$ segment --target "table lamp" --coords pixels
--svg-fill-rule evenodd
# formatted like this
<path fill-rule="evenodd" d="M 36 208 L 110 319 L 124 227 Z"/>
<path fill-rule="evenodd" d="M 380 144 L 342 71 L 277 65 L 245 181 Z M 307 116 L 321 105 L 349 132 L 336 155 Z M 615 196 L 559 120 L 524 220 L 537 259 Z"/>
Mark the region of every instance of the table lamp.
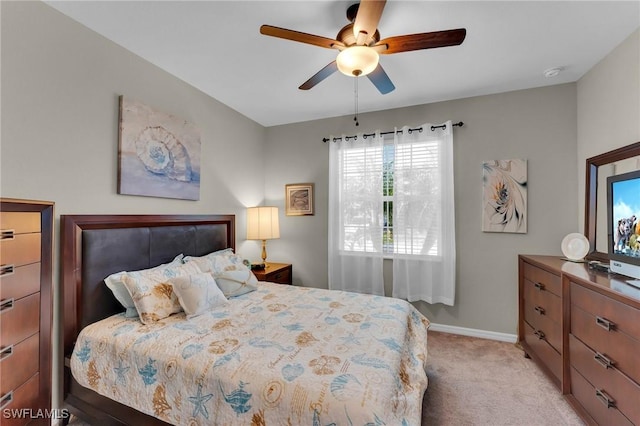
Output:
<path fill-rule="evenodd" d="M 266 267 L 266 260 L 267 256 L 266 247 L 266 240 L 280 238 L 278 211 L 278 207 L 264 206 L 257 207 L 251 207 L 247 209 L 247 239 L 252 240 L 262 240 L 262 259 Z"/>

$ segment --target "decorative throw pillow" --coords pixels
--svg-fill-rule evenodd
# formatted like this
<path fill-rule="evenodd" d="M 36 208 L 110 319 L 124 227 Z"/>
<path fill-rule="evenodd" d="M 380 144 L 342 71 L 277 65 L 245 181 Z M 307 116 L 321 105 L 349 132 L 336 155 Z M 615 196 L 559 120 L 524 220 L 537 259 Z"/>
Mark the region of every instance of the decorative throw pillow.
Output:
<path fill-rule="evenodd" d="M 179 302 L 186 314 L 187 319 L 200 315 L 215 308 L 228 304 L 228 301 L 216 283 L 213 277 L 210 273 L 200 273 L 200 274 L 178 277 L 170 279 L 169 282 L 173 287 L 173 291 L 177 295 Z"/>
<path fill-rule="evenodd" d="M 216 275 L 226 271 L 239 270 L 250 271 L 249 267 L 244 262 L 241 256 L 235 254 L 231 248 L 226 249 L 210 253 L 204 256 L 196 257 L 188 256 L 184 258 L 185 263 L 193 262 L 198 265 L 198 266 L 202 272 L 210 272 Z"/>
<path fill-rule="evenodd" d="M 112 274 L 103 280 L 105 283 L 112 292 L 114 296 L 122 306 L 126 309 L 125 316 L 130 318 L 139 316 L 135 306 L 135 305 L 130 295 L 123 282 L 123 274 L 127 273 L 127 270 Z M 153 273 L 156 271 L 177 266 L 182 264 L 183 254 L 180 254 L 173 259 L 170 263 L 160 265 L 149 269 L 130 272 L 131 273 L 135 272 L 140 274 Z"/>
<path fill-rule="evenodd" d="M 223 294 L 228 298 L 237 296 L 256 290 L 258 286 L 258 281 L 254 274 L 249 270 L 233 270 L 225 271 L 219 274 L 213 275 L 218 286 L 222 291 Z"/>
<path fill-rule="evenodd" d="M 141 322 L 145 324 L 149 324 L 167 317 L 172 314 L 182 311 L 182 308 L 169 280 L 176 277 L 191 275 L 200 273 L 196 265 L 192 264 L 183 264 L 173 267 L 167 268 L 149 273 L 138 273 L 134 272 L 124 274 L 123 279 L 124 284 L 130 295 L 139 314 Z"/>

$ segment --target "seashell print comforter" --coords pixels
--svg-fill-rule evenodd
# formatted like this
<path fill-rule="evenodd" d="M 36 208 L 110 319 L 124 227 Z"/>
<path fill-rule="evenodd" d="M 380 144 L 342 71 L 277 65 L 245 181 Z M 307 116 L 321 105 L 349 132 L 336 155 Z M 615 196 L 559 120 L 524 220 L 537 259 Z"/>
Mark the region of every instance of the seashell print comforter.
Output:
<path fill-rule="evenodd" d="M 79 335 L 71 361 L 72 374 L 79 383 L 103 395 L 170 423 L 181 425 L 420 425 L 422 398 L 427 385 L 426 367 L 428 321 L 409 303 L 396 299 L 338 291 L 306 288 L 261 282 L 258 290 L 232 299 L 225 307 L 186 321 L 184 313 L 175 314 L 153 325 L 144 325 L 136 318 L 127 318 L 119 314 L 87 326 Z"/>

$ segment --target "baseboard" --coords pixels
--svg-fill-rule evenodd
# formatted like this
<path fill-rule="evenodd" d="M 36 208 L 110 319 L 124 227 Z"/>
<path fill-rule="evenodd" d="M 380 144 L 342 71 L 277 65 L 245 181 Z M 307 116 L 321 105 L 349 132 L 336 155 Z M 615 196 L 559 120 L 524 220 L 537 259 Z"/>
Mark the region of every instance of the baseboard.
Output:
<path fill-rule="evenodd" d="M 513 334 L 503 333 L 455 326 L 441 324 L 431 323 L 429 329 L 433 331 L 468 336 L 513 343 L 517 342 L 517 335 Z"/>

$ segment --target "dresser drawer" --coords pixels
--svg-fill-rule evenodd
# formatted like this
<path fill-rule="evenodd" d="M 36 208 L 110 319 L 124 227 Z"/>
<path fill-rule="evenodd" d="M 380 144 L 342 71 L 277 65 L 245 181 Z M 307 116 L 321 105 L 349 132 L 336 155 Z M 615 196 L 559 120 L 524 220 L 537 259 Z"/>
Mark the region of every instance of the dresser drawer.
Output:
<path fill-rule="evenodd" d="M 533 328 L 525 322 L 524 325 L 524 342 L 530 349 L 542 362 L 560 382 L 562 378 L 562 357 L 549 343 L 545 338 L 540 336 L 539 331 Z"/>
<path fill-rule="evenodd" d="M 19 266 L 39 262 L 41 257 L 41 234 L 37 233 L 27 234 L 16 235 L 14 238 L 0 241 L 0 265 L 10 265 Z"/>
<path fill-rule="evenodd" d="M 594 351 L 607 354 L 607 357 L 615 361 L 617 369 L 621 371 L 635 381 L 640 383 L 640 363 L 637 358 L 640 353 L 640 341 L 630 336 L 638 336 L 640 331 L 635 330 L 640 319 L 640 314 L 638 310 L 608 298 L 572 282 L 571 287 L 571 332 Z M 634 320 L 637 324 L 630 324 Z"/>
<path fill-rule="evenodd" d="M 267 267 L 263 269 L 254 270 L 253 272 L 256 277 L 259 281 L 265 281 L 277 283 L 282 284 L 291 284 L 292 276 L 291 277 L 292 266 L 291 264 L 275 263 L 269 263 Z"/>
<path fill-rule="evenodd" d="M 16 389 L 25 382 L 38 371 L 40 353 L 39 352 L 39 341 L 40 335 L 37 333 L 17 344 L 12 346 L 4 346 L 0 347 L 0 396 Z"/>
<path fill-rule="evenodd" d="M 13 230 L 15 234 L 32 233 L 37 233 L 41 232 L 41 216 L 39 212 L 14 212 L 2 211 L 0 214 L 0 230 L 4 231 Z"/>
<path fill-rule="evenodd" d="M 561 310 L 562 306 L 560 296 L 535 286 L 534 282 L 525 279 L 524 284 L 524 298 L 526 302 L 532 305 L 532 309 L 539 308 L 535 311 L 538 316 L 544 316 L 559 324 L 561 321 Z"/>
<path fill-rule="evenodd" d="M 633 423 L 627 419 L 616 407 L 608 407 L 604 399 L 604 394 L 599 394 L 600 390 L 596 390 L 575 368 L 570 367 L 571 392 L 582 406 L 593 418 L 599 425 L 608 426 L 633 426 Z"/>
<path fill-rule="evenodd" d="M 0 413 L 2 417 L 2 426 L 21 426 L 26 424 L 31 420 L 27 417 L 16 417 L 4 418 L 5 409 L 8 410 L 16 410 L 15 412 L 21 413 L 21 409 L 30 409 L 37 413 L 37 406 L 39 395 L 39 374 L 36 374 L 30 379 L 12 393 L 9 403 L 5 406 L 4 404 L 0 403 L 1 408 Z M 7 401 L 8 394 L 2 394 L 0 397 L 3 401 Z"/>
<path fill-rule="evenodd" d="M 562 329 L 560 323 L 553 321 L 550 317 L 546 315 L 546 311 L 538 305 L 534 305 L 525 300 L 525 321 L 535 330 L 539 331 L 539 336 L 543 336 L 554 348 L 557 352 L 562 353 Z"/>
<path fill-rule="evenodd" d="M 640 336 L 640 310 L 637 309 L 627 304 L 622 303 L 573 282 L 571 284 L 571 304 L 578 306 L 584 310 L 614 323 L 617 330 L 631 336 Z"/>
<path fill-rule="evenodd" d="M 291 280 L 290 270 L 289 269 L 285 269 L 285 270 L 280 271 L 270 274 L 267 275 L 267 281 L 283 284 L 289 284 Z"/>
<path fill-rule="evenodd" d="M 524 279 L 531 281 L 534 285 L 542 290 L 549 291 L 557 296 L 561 296 L 561 280 L 559 275 L 555 275 L 542 269 L 528 263 L 524 263 Z"/>
<path fill-rule="evenodd" d="M 40 291 L 40 281 L 41 265 L 39 262 L 23 266 L 11 268 L 11 271 L 4 269 L 6 273 L 0 276 L 0 300 L 12 298 L 17 299 L 21 298 L 27 295 Z"/>
<path fill-rule="evenodd" d="M 40 293 L 36 293 L 20 299 L 14 299 L 12 306 L 4 310 L 0 311 L 0 346 L 4 347 L 10 345 L 18 343 L 39 331 L 40 313 Z M 1 302 L 6 302 L 11 299 L 5 299 Z"/>
<path fill-rule="evenodd" d="M 569 349 L 571 366 L 575 368 L 595 389 L 599 389 L 605 392 L 615 401 L 616 408 L 635 424 L 640 424 L 640 390 L 640 386 L 621 373 L 615 366 L 615 361 L 612 359 L 613 365 L 608 367 L 607 354 L 597 354 L 574 336 L 570 334 L 569 343 Z"/>

